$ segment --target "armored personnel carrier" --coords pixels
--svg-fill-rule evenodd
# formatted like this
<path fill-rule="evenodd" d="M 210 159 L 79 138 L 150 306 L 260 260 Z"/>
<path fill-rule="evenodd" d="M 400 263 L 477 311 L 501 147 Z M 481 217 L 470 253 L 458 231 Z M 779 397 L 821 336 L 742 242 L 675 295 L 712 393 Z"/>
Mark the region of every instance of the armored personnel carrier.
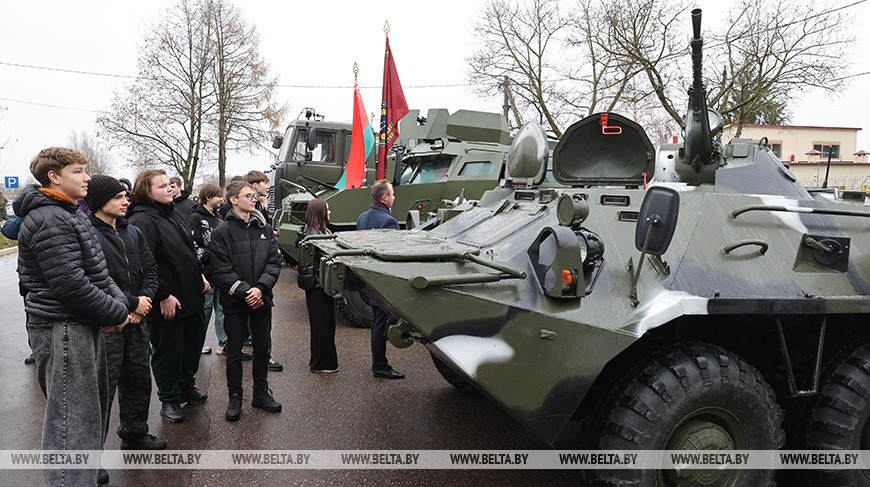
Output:
<path fill-rule="evenodd" d="M 400 319 L 389 331 L 390 341 L 399 348 L 419 342 L 428 348 L 440 373 L 455 387 L 480 391 L 550 445 L 572 419 L 582 421 L 583 450 L 774 450 L 787 446 L 794 449 L 870 449 L 870 247 L 870 213 L 857 206 L 814 199 L 765 144 L 737 138 L 724 145 L 714 141 L 723 124 L 720 115 L 707 108 L 701 77 L 700 9 L 695 11 L 692 47 L 694 72 L 683 143 L 653 147 L 641 126 L 615 113 L 599 113 L 582 119 L 569 128 L 553 152 L 553 173 L 564 189 L 537 187 L 547 160 L 546 142 L 541 127 L 526 125 L 512 142 L 505 185 L 441 214 L 440 225 L 428 232 L 380 230 L 345 233 L 304 241 L 300 265 L 317 265 L 324 288 L 333 295 L 359 288 Z M 772 470 L 594 470 L 586 471 L 588 485 L 745 486 L 773 485 Z M 864 470 L 802 471 L 799 480 L 810 485 L 869 485 L 870 478 Z"/>
<path fill-rule="evenodd" d="M 501 114 L 462 110 L 449 114 L 446 109 L 430 109 L 425 118 L 419 117 L 419 110 L 413 110 L 400 121 L 401 140 L 408 146 L 414 144 L 405 156 L 388 158 L 387 170 L 388 178 L 393 180 L 396 198 L 392 210 L 403 227 L 422 225 L 440 210 L 449 209 L 458 198 L 480 198 L 484 192 L 498 186 L 505 176 L 505 162 L 510 140 L 508 124 Z M 329 227 L 334 231 L 355 230 L 357 217 L 371 205 L 370 187 L 339 189 L 315 178 L 302 176 L 293 181 L 277 179 L 289 192 L 276 212 L 274 221 L 280 247 L 290 262 L 297 260 L 296 236 L 303 226 L 308 203 L 315 197 L 323 198 L 328 202 L 331 212 Z M 371 309 L 357 293 L 347 292 L 336 302 L 340 312 L 358 326 L 371 327 Z M 367 165 L 367 181 L 372 182 L 374 177 L 374 158 Z M 305 191 L 293 190 L 304 186 Z M 318 139 L 323 131 L 318 130 Z M 398 160 L 399 170 L 395 169 Z"/>

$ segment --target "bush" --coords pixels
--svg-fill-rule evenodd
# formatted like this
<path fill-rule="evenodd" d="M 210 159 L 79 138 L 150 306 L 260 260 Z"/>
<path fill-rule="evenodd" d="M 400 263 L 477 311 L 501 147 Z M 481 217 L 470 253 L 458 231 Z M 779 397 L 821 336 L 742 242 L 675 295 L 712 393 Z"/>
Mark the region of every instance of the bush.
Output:
<path fill-rule="evenodd" d="M 4 249 L 17 246 L 17 242 L 12 240 L 7 239 L 5 236 L 0 235 L 0 249 Z"/>

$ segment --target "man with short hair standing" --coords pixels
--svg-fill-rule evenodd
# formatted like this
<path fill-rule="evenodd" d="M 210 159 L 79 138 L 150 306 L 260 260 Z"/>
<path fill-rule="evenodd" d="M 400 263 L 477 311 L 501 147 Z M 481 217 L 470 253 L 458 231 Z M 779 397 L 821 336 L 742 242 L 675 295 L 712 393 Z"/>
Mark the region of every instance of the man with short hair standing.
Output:
<path fill-rule="evenodd" d="M 257 193 L 256 209 L 264 216 L 267 224 L 272 225 L 272 217 L 268 210 L 267 206 L 264 202 L 268 196 L 268 192 L 270 188 L 269 179 L 267 175 L 262 171 L 252 170 L 243 176 L 243 180 L 251 185 Z"/>
<path fill-rule="evenodd" d="M 175 209 L 179 211 L 185 219 L 189 218 L 196 204 L 197 203 L 190 199 L 190 192 L 183 189 L 183 181 L 178 177 L 173 177 L 169 179 L 170 181 L 170 188 L 172 192 L 173 202 L 175 205 Z"/>
<path fill-rule="evenodd" d="M 356 230 L 385 229 L 399 229 L 399 225 L 396 219 L 391 215 L 391 208 L 395 199 L 392 184 L 386 180 L 379 180 L 372 185 L 371 193 L 373 202 L 370 209 L 360 215 L 357 222 Z M 389 314 L 374 303 L 370 303 L 373 311 L 373 317 L 371 333 L 372 368 L 374 377 L 388 379 L 403 379 L 405 375 L 395 370 L 390 366 L 386 357 L 386 334 Z"/>
<path fill-rule="evenodd" d="M 26 292 L 25 303 L 28 337 L 36 359 L 39 384 L 46 398 L 41 447 L 45 450 L 100 450 L 107 417 L 107 375 L 103 333 L 120 331 L 129 321 L 126 298 L 109 276 L 104 255 L 86 216 L 77 210 L 76 200 L 87 195 L 90 178 L 84 170 L 88 161 L 82 153 L 71 149 L 52 147 L 39 152 L 30 165 L 31 173 L 43 186 L 26 186 L 14 204 L 14 211 L 24 219 L 18 236 L 18 270 L 21 288 Z M 94 486 L 98 481 L 98 469 L 45 469 L 43 473 L 45 485 Z"/>
<path fill-rule="evenodd" d="M 249 322 L 253 348 L 252 370 L 254 386 L 252 406 L 274 413 L 281 411 L 282 406 L 273 398 L 268 386 L 268 365 L 271 352 L 271 309 L 273 305 L 272 289 L 277 282 L 280 273 L 282 261 L 272 229 L 254 205 L 258 195 L 252 185 L 244 182 L 231 182 L 226 189 L 226 195 L 232 207 L 225 220 L 213 233 L 210 247 L 213 277 L 215 284 L 220 290 L 220 297 L 225 313 L 225 328 L 229 339 L 225 348 L 227 382 L 229 401 L 225 416 L 226 421 L 236 421 L 241 418 L 242 388 L 242 373 L 241 358 L 242 342 L 248 334 Z"/>

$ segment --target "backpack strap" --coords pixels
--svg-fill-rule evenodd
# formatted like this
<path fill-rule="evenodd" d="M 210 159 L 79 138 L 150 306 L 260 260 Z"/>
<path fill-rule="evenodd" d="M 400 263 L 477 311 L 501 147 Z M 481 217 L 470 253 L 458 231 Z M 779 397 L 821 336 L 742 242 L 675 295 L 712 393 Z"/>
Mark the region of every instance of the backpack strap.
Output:
<path fill-rule="evenodd" d="M 127 227 L 137 245 L 139 245 L 139 230 L 134 225 L 130 224 L 129 223 Z"/>
<path fill-rule="evenodd" d="M 94 225 L 93 227 L 96 233 L 97 240 L 100 244 L 101 248 L 104 247 L 104 238 L 98 228 Z"/>

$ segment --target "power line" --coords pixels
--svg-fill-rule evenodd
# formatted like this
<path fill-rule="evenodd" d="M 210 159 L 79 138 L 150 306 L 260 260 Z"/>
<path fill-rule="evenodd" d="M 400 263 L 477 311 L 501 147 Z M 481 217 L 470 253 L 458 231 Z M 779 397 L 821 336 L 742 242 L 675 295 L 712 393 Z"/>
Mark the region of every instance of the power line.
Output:
<path fill-rule="evenodd" d="M 130 79 L 148 79 L 143 77 L 116 74 L 85 71 L 51 67 L 30 65 L 0 61 L 0 65 L 3 65 L 22 68 L 42 70 L 50 71 L 71 73 L 76 74 L 96 76 Z"/>
<path fill-rule="evenodd" d="M 61 106 L 57 105 L 47 104 L 7 98 L 0 98 L 0 101 L 4 101 L 17 103 L 36 106 L 68 110 L 77 111 L 89 112 L 94 113 L 104 113 L 102 111 L 80 108 Z"/>

